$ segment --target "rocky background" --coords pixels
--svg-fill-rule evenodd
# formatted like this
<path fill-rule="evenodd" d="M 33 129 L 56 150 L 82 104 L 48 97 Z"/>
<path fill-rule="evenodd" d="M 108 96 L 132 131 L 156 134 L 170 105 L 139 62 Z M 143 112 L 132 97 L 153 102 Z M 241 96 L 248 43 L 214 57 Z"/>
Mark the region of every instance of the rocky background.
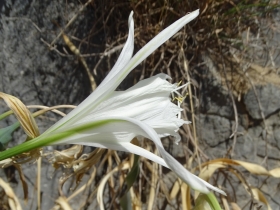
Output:
<path fill-rule="evenodd" d="M 85 67 L 77 55 L 73 54 L 59 33 L 63 30 L 84 56 L 88 66 L 98 85 L 110 69 L 124 42 L 127 31 L 127 18 L 130 11 L 135 10 L 136 27 L 146 27 L 146 31 L 136 30 L 136 50 L 145 43 L 138 37 L 149 37 L 149 24 L 145 25 L 145 21 L 140 25 L 139 20 L 142 16 L 136 10 L 141 6 L 132 2 L 120 3 L 107 0 L 103 1 L 39 1 L 5 0 L 0 2 L 0 91 L 18 97 L 27 105 L 41 105 L 52 106 L 62 104 L 79 104 L 91 91 L 91 84 Z M 216 50 L 210 46 L 200 47 L 198 52 L 189 49 L 190 54 L 197 54 L 198 59 L 194 59 L 186 52 L 186 58 L 190 61 L 190 72 L 194 87 L 195 115 L 199 145 L 205 156 L 209 159 L 226 157 L 260 164 L 269 170 L 280 166 L 280 69 L 279 48 L 280 44 L 279 25 L 280 14 L 279 9 L 275 8 L 266 16 L 252 17 L 254 25 L 248 20 L 247 28 L 240 28 L 239 32 L 235 37 L 231 37 L 233 43 L 231 47 Z M 9 180 L 24 209 L 36 209 L 36 164 L 31 163 L 22 166 L 29 186 L 29 203 L 24 205 L 22 187 L 17 174 L 14 169 L 1 169 L 1 179 Z M 272 177 L 252 175 L 245 170 L 240 168 L 249 183 L 263 192 L 273 209 L 280 209 L 280 180 Z M 42 209 L 51 209 L 58 195 L 57 184 L 62 172 L 54 173 L 50 164 L 44 158 L 42 169 L 42 184 L 41 188 L 42 202 Z M 137 68 L 121 86 L 120 89 L 128 87 L 140 79 L 161 71 L 169 73 L 176 80 L 182 79 L 182 72 L 179 65 L 164 69 L 168 63 L 158 66 L 157 70 L 149 68 L 150 60 Z M 254 209 L 250 203 L 251 199 L 244 190 L 239 190 L 239 182 L 235 180 L 236 187 L 234 196 L 230 194 L 231 198 L 246 209 Z M 187 30 L 193 40 L 188 39 L 189 45 L 195 45 L 194 36 L 198 40 L 200 34 L 206 33 L 199 23 L 192 23 L 193 30 Z M 49 114 L 37 120 L 41 133 L 59 117 Z M 169 152 L 178 158 L 184 158 L 184 153 L 180 151 L 181 147 L 173 145 Z M 13 146 L 24 140 L 21 130 L 14 133 L 14 139 L 9 146 Z M 81 205 L 79 198 L 71 201 L 72 209 L 78 209 Z M 1 127 L 11 124 L 15 119 L 11 118 L 0 122 Z M 7 110 L 5 103 L 0 100 L 0 113 Z M 179 10 L 177 4 L 171 4 L 166 7 L 174 8 L 175 13 Z M 86 206 L 90 209 L 95 208 L 96 200 Z M 213 34 L 225 33 L 226 27 L 220 31 L 214 30 Z M 167 52 L 164 56 L 168 59 L 172 57 L 172 52 Z M 184 136 L 182 145 L 188 142 L 188 137 Z M 189 103 L 186 99 L 186 110 L 190 111 Z M 236 43 L 242 45 L 237 52 Z M 189 3 L 190 8 L 194 7 L 199 5 Z M 205 5 L 200 6 L 203 15 Z M 164 48 L 159 48 L 159 55 L 163 52 Z M 156 53 L 152 58 L 156 64 Z M 258 203 L 262 210 L 267 208 Z M 187 8 L 182 14 L 192 10 Z M 89 175 L 85 175 L 84 180 L 88 179 Z M 220 8 L 220 12 L 228 8 Z M 154 25 L 159 22 L 155 18 Z M 150 4 L 151 8 L 158 5 Z M 185 117 L 192 118 L 188 113 Z M 170 18 L 169 25 L 174 18 Z M 109 50 L 111 54 L 105 55 Z M 223 54 L 228 58 L 224 60 Z M 201 16 L 201 22 L 205 16 Z M 187 52 L 190 46 L 186 46 Z M 47 150 L 53 150 L 50 146 Z"/>

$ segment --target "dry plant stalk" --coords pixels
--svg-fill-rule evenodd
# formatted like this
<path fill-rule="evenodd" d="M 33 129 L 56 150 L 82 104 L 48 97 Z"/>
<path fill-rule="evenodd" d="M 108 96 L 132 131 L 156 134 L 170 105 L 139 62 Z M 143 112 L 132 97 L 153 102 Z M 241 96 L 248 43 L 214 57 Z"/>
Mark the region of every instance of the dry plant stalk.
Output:
<path fill-rule="evenodd" d="M 82 57 L 80 52 L 78 48 L 76 48 L 76 47 L 71 41 L 68 37 L 68 36 L 63 33 L 62 36 L 65 43 L 69 48 L 80 60 L 82 64 L 86 70 L 88 76 L 91 84 L 92 90 L 93 92 L 96 88 L 96 83 L 92 74 L 84 58 Z"/>
<path fill-rule="evenodd" d="M 217 159 L 206 162 L 202 164 L 202 169 L 199 175 L 199 177 L 205 180 L 209 180 L 216 170 L 220 169 L 224 169 L 228 171 L 239 179 L 248 193 L 252 195 L 252 198 L 263 203 L 267 206 L 268 210 L 272 210 L 269 203 L 264 195 L 259 189 L 249 185 L 244 177 L 242 176 L 234 170 L 230 168 L 227 167 L 230 166 L 241 166 L 251 173 L 260 176 L 260 175 L 265 176 L 270 176 L 276 178 L 280 178 L 280 168 L 276 168 L 268 171 L 263 167 L 260 165 L 243 161 L 221 158 L 222 159 Z M 198 167 L 194 169 L 195 170 L 199 169 L 198 168 Z"/>
<path fill-rule="evenodd" d="M 9 206 L 11 210 L 22 210 L 21 206 L 17 197 L 14 193 L 12 188 L 4 181 L 0 177 L 0 185 L 4 190 L 7 196 L 8 196 L 8 200 Z"/>

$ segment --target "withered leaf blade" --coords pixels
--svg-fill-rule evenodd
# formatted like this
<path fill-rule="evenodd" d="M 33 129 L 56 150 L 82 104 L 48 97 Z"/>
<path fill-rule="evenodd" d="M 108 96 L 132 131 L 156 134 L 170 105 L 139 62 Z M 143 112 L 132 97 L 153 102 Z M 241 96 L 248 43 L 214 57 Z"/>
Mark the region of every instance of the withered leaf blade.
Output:
<path fill-rule="evenodd" d="M 24 174 L 20 165 L 18 164 L 14 164 L 14 165 L 18 171 L 22 184 L 24 196 L 24 200 L 27 201 L 28 199 L 28 186 L 26 181 L 25 178 Z"/>
<path fill-rule="evenodd" d="M 52 164 L 55 169 L 58 169 L 60 165 L 62 165 L 66 168 L 70 168 L 72 166 L 72 162 L 76 160 L 81 154 L 83 150 L 83 146 L 81 145 L 75 145 L 67 149 L 60 151 L 55 150 L 53 153 L 53 155 L 49 160 Z"/>
<path fill-rule="evenodd" d="M 33 117 L 30 112 L 24 104 L 17 98 L 11 95 L 0 92 L 0 98 L 2 98 L 8 106 L 14 113 L 16 117 L 19 121 L 26 134 L 28 135 L 28 137 L 32 139 L 38 136 L 39 136 L 39 130 L 37 125 Z"/>
<path fill-rule="evenodd" d="M 0 178 L 0 185 L 4 190 L 7 196 L 8 196 L 8 200 L 10 208 L 13 210 L 22 210 L 21 206 L 17 197 L 13 191 L 13 190 L 5 181 Z"/>

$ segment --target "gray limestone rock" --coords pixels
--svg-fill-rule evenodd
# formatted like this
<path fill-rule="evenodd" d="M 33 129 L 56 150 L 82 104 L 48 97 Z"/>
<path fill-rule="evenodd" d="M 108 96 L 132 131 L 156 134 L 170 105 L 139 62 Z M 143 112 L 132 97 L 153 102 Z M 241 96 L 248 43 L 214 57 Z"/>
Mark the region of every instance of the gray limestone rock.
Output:
<path fill-rule="evenodd" d="M 231 134 L 231 122 L 227 119 L 226 118 L 215 115 L 208 115 L 200 114 L 199 117 L 198 121 L 199 135 L 199 139 L 207 144 L 211 147 L 215 147 L 216 146 L 220 143 L 227 140 Z"/>
<path fill-rule="evenodd" d="M 2 45 L 0 49 L 0 89 L 4 92 L 19 97 L 25 104 L 36 104 L 53 105 L 69 103 L 73 104 L 77 104 L 88 95 L 90 89 L 86 90 L 88 87 L 83 72 L 76 70 L 78 61 L 76 57 L 72 55 L 63 57 L 54 51 L 51 51 L 46 43 L 51 43 L 62 29 L 54 23 L 63 18 L 70 18 L 78 5 L 69 4 L 67 8 L 69 17 L 61 17 L 66 6 L 64 1 L 53 1 L 50 3 L 40 3 L 37 1 L 21 1 L 17 0 L 12 3 L 5 2 L 9 5 L 5 12 L 2 11 L 0 21 L 0 42 Z M 57 49 L 63 52 L 63 47 L 67 48 L 61 37 L 55 44 Z M 81 19 L 77 19 L 72 26 L 78 26 Z M 63 21 L 69 21 L 64 19 Z"/>
<path fill-rule="evenodd" d="M 53 21 L 59 22 L 62 18 L 66 22 L 80 6 L 79 2 L 69 4 L 64 1 L 22 1 L 18 0 L 12 1 L 7 0 L 0 3 L 0 63 L 0 91 L 16 96 L 27 105 L 47 105 L 51 106 L 61 104 L 77 104 L 81 101 L 89 94 L 90 90 L 86 76 L 83 71 L 77 70 L 78 66 L 78 61 L 76 57 L 72 55 L 63 57 L 54 51 L 50 51 L 48 47 L 42 40 L 51 43 L 61 30 Z M 22 167 L 27 180 L 29 191 L 29 202 L 25 204 L 23 198 L 23 192 L 21 183 L 17 172 L 13 173 L 19 184 L 11 183 L 13 188 L 21 203 L 23 209 L 37 209 L 36 192 L 34 188 L 36 184 L 36 164 L 23 164 Z M 58 195 L 58 190 L 59 176 L 54 175 L 52 179 L 49 172 L 51 165 L 45 161 L 42 165 L 41 193 L 42 199 L 41 204 L 43 209 L 50 209 L 54 206 L 54 202 Z M 36 119 L 41 132 L 45 130 L 49 127 L 58 119 L 58 115 L 46 115 L 44 120 Z M 22 130 L 17 130 L 13 136 L 13 140 L 9 146 L 15 145 L 25 140 Z M 16 120 L 12 116 L 7 119 L 0 121 L 1 128 L 11 124 Z M 56 43 L 57 49 L 62 50 L 66 47 L 61 38 Z M 1 99 L 0 104 L 0 114 L 9 109 Z M 78 27 L 84 16 L 81 14 L 79 18 L 72 25 Z M 3 169 L 0 169 L 1 179 L 6 177 L 3 173 Z M 77 209 L 79 204 L 73 203 L 73 208 Z"/>
<path fill-rule="evenodd" d="M 244 97 L 244 102 L 246 106 L 246 108 L 250 115 L 253 119 L 262 119 L 261 112 L 262 111 L 264 115 L 264 117 L 267 117 L 272 114 L 280 110 L 279 106 L 280 102 L 280 87 L 270 84 L 268 84 L 264 86 L 257 86 L 256 88 L 257 98 L 256 96 L 253 89 L 249 90 L 249 91 Z M 257 100 L 257 99 L 258 96 L 261 106 L 261 111 Z"/>

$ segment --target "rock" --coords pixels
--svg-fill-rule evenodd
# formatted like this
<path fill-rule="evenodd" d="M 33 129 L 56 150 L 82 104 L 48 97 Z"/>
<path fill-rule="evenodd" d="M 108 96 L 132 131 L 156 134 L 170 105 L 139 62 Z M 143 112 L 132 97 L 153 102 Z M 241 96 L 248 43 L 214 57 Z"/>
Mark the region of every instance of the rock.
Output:
<path fill-rule="evenodd" d="M 43 39 L 50 44 L 62 29 L 51 21 L 59 22 L 60 20 L 67 21 L 80 6 L 79 1 L 74 4 L 59 0 L 50 2 L 32 1 L 23 1 L 19 0 L 11 1 L 7 0 L 0 3 L 0 56 L 1 60 L 0 65 L 0 91 L 16 96 L 27 105 L 46 105 L 50 106 L 62 104 L 78 104 L 89 94 L 90 90 L 88 83 L 87 76 L 82 70 L 78 71 L 79 63 L 76 57 L 73 55 L 63 57 L 54 51 L 50 51 L 47 45 L 42 42 Z M 26 205 L 23 199 L 23 192 L 21 183 L 17 172 L 14 173 L 19 184 L 11 184 L 24 209 L 37 209 L 36 204 L 36 190 L 34 190 L 37 176 L 36 172 L 37 164 L 22 164 L 23 171 L 26 177 L 29 188 L 29 201 Z M 52 180 L 49 173 L 50 164 L 45 161 L 42 165 L 41 189 L 42 201 L 41 200 L 42 209 L 50 209 L 54 206 L 54 202 L 58 195 L 58 190 L 59 176 L 54 176 Z M 42 132 L 53 124 L 58 119 L 57 115 L 49 115 L 42 120 L 36 119 Z M 8 147 L 16 145 L 25 140 L 22 130 L 18 130 L 13 134 L 14 139 Z M 76 28 L 80 25 L 87 25 L 82 15 L 71 25 Z M 1 121 L 0 126 L 4 127 L 11 124 L 16 121 L 14 117 L 9 118 Z M 57 48 L 63 52 L 64 43 L 61 37 L 56 44 Z M 1 99 L 0 104 L 0 114 L 9 109 Z M 71 204 L 74 209 L 78 209 L 80 203 L 75 203 Z M 3 174 L 3 169 L 0 170 Z"/>
<path fill-rule="evenodd" d="M 247 132 L 245 135 L 242 135 L 237 138 L 234 153 L 234 159 L 245 159 L 249 161 L 254 161 L 256 160 L 257 150 L 257 143 L 256 145 L 257 139 L 254 138 L 254 136 L 250 136 Z"/>
<path fill-rule="evenodd" d="M 199 139 L 207 144 L 211 147 L 217 146 L 220 143 L 227 140 L 231 134 L 231 121 L 223 117 L 212 115 L 208 115 L 200 114 L 197 122 L 198 124 L 199 135 Z"/>
<path fill-rule="evenodd" d="M 258 97 L 260 101 L 261 107 L 265 118 L 274 113 L 280 110 L 279 106 L 280 102 L 280 87 L 270 84 L 268 84 L 264 86 L 257 86 L 256 88 L 256 92 Z M 256 96 L 253 89 L 250 89 L 247 94 L 244 95 L 244 102 L 247 110 L 250 115 L 253 119 L 262 119 L 261 112 Z"/>
<path fill-rule="evenodd" d="M 82 71 L 76 71 L 78 60 L 75 56 L 71 55 L 63 57 L 54 51 L 50 51 L 49 47 L 44 42 L 51 43 L 62 29 L 53 22 L 59 22 L 62 17 L 62 10 L 66 7 L 65 2 L 61 1 L 43 4 L 38 2 L 16 0 L 12 2 L 7 1 L 9 10 L 6 9 L 7 16 L 2 14 L 0 21 L 1 25 L 0 42 L 2 45 L 0 49 L 0 57 L 2 62 L 0 62 L 0 85 L 1 91 L 19 97 L 25 104 L 42 104 L 51 106 L 64 103 L 76 104 L 83 100 L 89 93 L 88 84 L 83 81 L 87 81 Z M 67 48 L 61 37 L 56 43 L 57 49 L 64 53 L 63 47 Z M 79 6 L 79 3 L 75 7 L 67 6 L 69 13 Z M 78 26 L 80 21 L 78 18 L 72 26 Z"/>

